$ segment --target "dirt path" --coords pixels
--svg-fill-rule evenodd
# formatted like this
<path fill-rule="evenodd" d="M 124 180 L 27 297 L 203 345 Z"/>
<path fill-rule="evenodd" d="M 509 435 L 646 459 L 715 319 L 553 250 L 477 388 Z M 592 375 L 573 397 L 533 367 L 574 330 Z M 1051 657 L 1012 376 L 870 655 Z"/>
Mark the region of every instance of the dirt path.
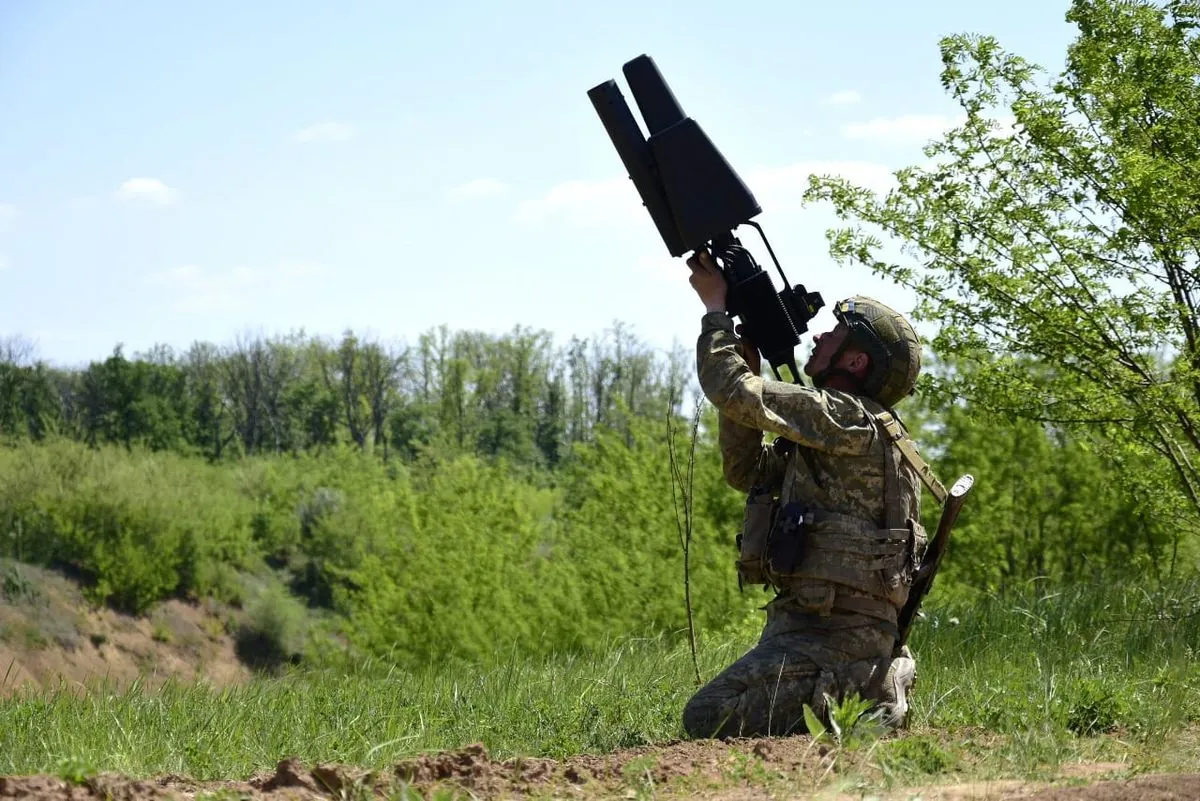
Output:
<path fill-rule="evenodd" d="M 172 775 L 142 781 L 102 773 L 77 785 L 51 776 L 0 777 L 0 797 L 53 801 L 159 801 L 169 798 L 215 801 L 265 800 L 364 801 L 368 798 L 608 798 L 639 799 L 692 798 L 731 801 L 766 798 L 974 800 L 979 799 L 1029 799 L 1039 801 L 1067 801 L 1071 799 L 1154 801 L 1200 798 L 1200 774 L 1146 775 L 1128 779 L 1104 779 L 1121 771 L 1121 765 L 1076 766 L 1055 783 L 1016 781 L 962 782 L 886 788 L 878 777 L 870 777 L 845 756 L 801 738 L 735 742 L 681 742 L 629 750 L 602 756 L 580 756 L 561 761 L 537 758 L 492 759 L 481 745 L 424 756 L 375 772 L 338 765 L 307 766 L 294 759 L 282 760 L 275 770 L 242 781 L 196 782 Z"/>

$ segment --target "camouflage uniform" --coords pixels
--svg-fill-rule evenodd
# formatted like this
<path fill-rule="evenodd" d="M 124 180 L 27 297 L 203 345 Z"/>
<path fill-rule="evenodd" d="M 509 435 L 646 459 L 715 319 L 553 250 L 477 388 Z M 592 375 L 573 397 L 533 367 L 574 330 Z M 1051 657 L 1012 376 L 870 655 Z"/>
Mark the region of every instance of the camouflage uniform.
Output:
<path fill-rule="evenodd" d="M 727 483 L 744 492 L 769 491 L 779 496 L 781 506 L 794 500 L 818 511 L 808 528 L 807 550 L 766 607 L 766 624 L 757 645 L 698 691 L 684 709 L 684 728 L 694 738 L 804 732 L 803 704 L 823 715 L 825 692 L 837 700 L 854 691 L 878 701 L 890 726 L 902 723 L 907 709 L 903 691 L 916 672 L 907 650 L 895 660 L 896 614 L 906 601 L 911 575 L 925 547 L 925 534 L 919 523 L 920 481 L 917 471 L 898 458 L 874 419 L 886 410 L 871 399 L 836 390 L 814 388 L 762 378 L 752 373 L 742 356 L 731 318 L 723 312 L 705 313 L 697 348 L 698 372 L 702 390 L 719 411 L 719 440 Z M 795 444 L 789 452 L 764 443 L 764 432 L 771 432 Z M 885 503 L 885 488 L 895 495 L 890 518 Z"/>

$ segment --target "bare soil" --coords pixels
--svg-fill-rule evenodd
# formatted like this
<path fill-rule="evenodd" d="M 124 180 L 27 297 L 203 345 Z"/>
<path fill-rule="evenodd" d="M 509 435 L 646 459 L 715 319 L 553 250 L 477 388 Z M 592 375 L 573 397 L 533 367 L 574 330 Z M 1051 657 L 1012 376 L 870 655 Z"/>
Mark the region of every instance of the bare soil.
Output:
<path fill-rule="evenodd" d="M 38 801 L 162 801 L 169 798 L 199 801 L 260 801 L 389 798 L 691 798 L 727 801 L 767 798 L 980 800 L 985 799 L 1028 799 L 1032 801 L 1066 801 L 1070 799 L 1152 801 L 1200 798 L 1200 774 L 1145 775 L 1126 779 L 1101 778 L 1125 766 L 1101 764 L 1075 766 L 1053 782 L 1010 781 L 962 782 L 887 788 L 864 779 L 852 766 L 843 776 L 836 753 L 803 737 L 750 741 L 718 742 L 680 742 L 628 750 L 602 756 L 580 756 L 562 760 L 535 758 L 493 759 L 482 745 L 417 757 L 377 771 L 332 764 L 306 765 L 295 759 L 283 759 L 274 770 L 239 781 L 196 782 L 177 775 L 138 780 L 104 773 L 77 784 L 52 776 L 0 777 L 0 797 Z"/>
<path fill-rule="evenodd" d="M 203 681 L 219 687 L 250 679 L 252 673 L 236 656 L 233 637 L 225 630 L 224 615 L 212 603 L 192 604 L 175 599 L 155 606 L 147 615 L 135 617 L 88 604 L 75 583 L 57 573 L 22 563 L 18 569 L 23 591 L 0 592 L 0 700 L 22 688 L 80 684 L 104 678 L 120 687 L 138 679 L 151 688 L 169 679 Z"/>

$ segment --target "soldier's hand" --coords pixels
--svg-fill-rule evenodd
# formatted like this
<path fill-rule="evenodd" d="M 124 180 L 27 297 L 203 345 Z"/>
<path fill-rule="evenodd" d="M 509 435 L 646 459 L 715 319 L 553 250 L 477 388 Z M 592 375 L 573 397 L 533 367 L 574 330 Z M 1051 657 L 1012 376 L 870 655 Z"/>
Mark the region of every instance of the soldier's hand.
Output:
<path fill-rule="evenodd" d="M 761 375 L 761 357 L 757 346 L 746 336 L 744 323 L 736 326 L 735 331 L 741 341 L 741 352 L 751 371 L 756 375 Z"/>
<path fill-rule="evenodd" d="M 688 258 L 687 264 L 691 269 L 690 283 L 703 303 L 708 312 L 726 311 L 727 284 L 723 275 L 713 260 L 710 254 L 705 251 L 701 251 Z"/>

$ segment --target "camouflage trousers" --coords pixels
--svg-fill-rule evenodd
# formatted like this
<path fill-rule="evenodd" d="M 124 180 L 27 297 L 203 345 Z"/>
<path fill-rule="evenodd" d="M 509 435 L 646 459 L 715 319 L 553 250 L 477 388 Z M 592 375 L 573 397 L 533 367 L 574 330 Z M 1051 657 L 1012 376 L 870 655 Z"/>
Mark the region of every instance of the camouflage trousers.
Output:
<path fill-rule="evenodd" d="M 839 700 L 857 691 L 860 697 L 874 699 L 883 712 L 882 722 L 892 728 L 903 725 L 907 712 L 907 692 L 915 677 L 915 662 L 906 648 L 902 655 L 892 656 L 894 637 L 862 616 L 819 617 L 768 606 L 768 622 L 757 645 L 700 689 L 688 702 L 683 713 L 683 724 L 688 736 L 696 739 L 796 734 L 807 731 L 802 707 L 809 705 L 820 719 L 827 721 L 825 695 Z"/>

